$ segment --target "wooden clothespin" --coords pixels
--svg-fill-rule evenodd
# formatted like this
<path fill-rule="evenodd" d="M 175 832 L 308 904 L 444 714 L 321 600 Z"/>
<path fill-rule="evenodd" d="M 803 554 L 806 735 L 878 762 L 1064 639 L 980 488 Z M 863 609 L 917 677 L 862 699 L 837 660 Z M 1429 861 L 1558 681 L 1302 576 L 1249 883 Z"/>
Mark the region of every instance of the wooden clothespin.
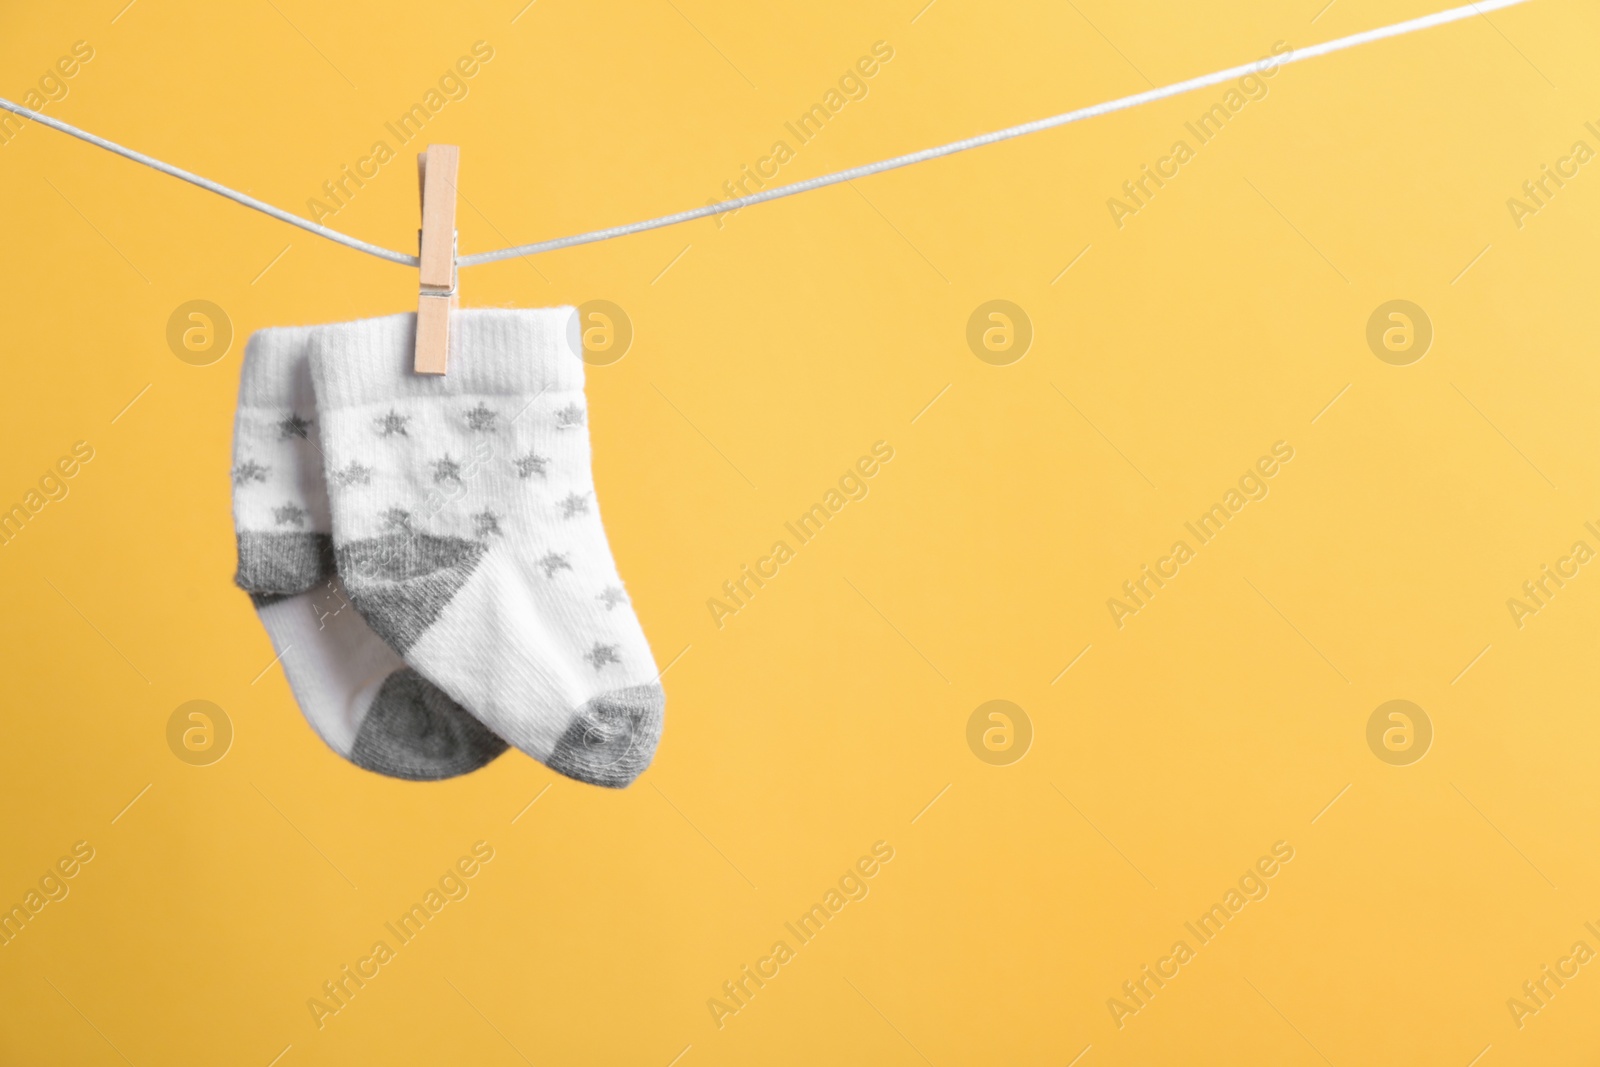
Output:
<path fill-rule="evenodd" d="M 445 375 L 448 355 L 450 314 L 457 308 L 456 225 L 456 191 L 459 166 L 459 147 L 451 145 L 430 145 L 418 158 L 422 208 L 422 224 L 419 236 L 420 286 L 415 340 L 414 371 L 419 374 Z"/>

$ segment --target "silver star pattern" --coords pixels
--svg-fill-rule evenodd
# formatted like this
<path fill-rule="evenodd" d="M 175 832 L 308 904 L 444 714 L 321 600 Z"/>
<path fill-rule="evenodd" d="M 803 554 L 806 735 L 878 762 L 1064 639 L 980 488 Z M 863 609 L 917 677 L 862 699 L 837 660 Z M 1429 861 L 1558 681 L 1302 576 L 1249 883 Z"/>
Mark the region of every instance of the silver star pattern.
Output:
<path fill-rule="evenodd" d="M 356 484 L 370 485 L 372 469 L 353 460 L 343 469 L 334 471 L 333 476 L 336 483 L 341 486 L 348 486 Z"/>
<path fill-rule="evenodd" d="M 619 604 L 627 602 L 627 597 L 624 590 L 619 586 L 610 586 L 597 595 L 597 599 L 604 603 L 607 611 L 611 610 Z"/>
<path fill-rule="evenodd" d="M 343 596 L 336 580 L 330 578 L 321 589 L 314 594 L 308 605 L 317 619 L 319 631 L 326 629 L 326 619 L 338 614 L 350 605 Z"/>
<path fill-rule="evenodd" d="M 571 570 L 572 568 L 565 555 L 551 552 L 536 561 L 543 568 L 547 578 L 552 578 L 557 571 L 562 569 Z"/>
<path fill-rule="evenodd" d="M 232 472 L 232 480 L 235 485 L 247 484 L 253 481 L 264 483 L 270 468 L 261 465 L 252 460 L 247 460 L 234 468 Z"/>
<path fill-rule="evenodd" d="M 491 511 L 486 510 L 473 516 L 475 525 L 475 536 L 481 539 L 489 536 L 502 534 L 497 515 Z"/>
<path fill-rule="evenodd" d="M 277 426 L 280 440 L 285 440 L 297 437 L 301 439 L 307 439 L 310 426 L 310 421 L 297 414 L 291 414 L 278 422 Z"/>
<path fill-rule="evenodd" d="M 436 484 L 448 480 L 460 483 L 460 465 L 447 455 L 441 459 L 434 462 L 434 468 L 433 479 Z"/>
<path fill-rule="evenodd" d="M 573 403 L 557 411 L 557 429 L 568 429 L 584 426 L 584 410 L 580 405 Z"/>
<path fill-rule="evenodd" d="M 603 644 L 597 641 L 589 652 L 583 657 L 590 662 L 598 672 L 607 663 L 621 664 L 618 646 Z"/>
<path fill-rule="evenodd" d="M 481 401 L 477 407 L 466 412 L 465 417 L 468 428 L 472 431 L 489 433 L 495 431 L 495 421 L 498 417 L 497 413 L 487 408 Z"/>
<path fill-rule="evenodd" d="M 273 509 L 274 520 L 277 525 L 292 525 L 297 527 L 303 524 L 309 513 L 304 509 L 292 503 L 287 503 Z"/>
<path fill-rule="evenodd" d="M 588 502 L 585 495 L 572 493 L 560 501 L 563 512 L 563 518 L 570 519 L 579 514 L 588 514 Z"/>
<path fill-rule="evenodd" d="M 541 456 L 531 451 L 525 456 L 514 459 L 514 463 L 520 478 L 526 479 L 536 474 L 541 477 L 545 476 L 549 459 Z"/>
<path fill-rule="evenodd" d="M 379 436 L 386 437 L 396 435 L 409 436 L 405 425 L 410 421 L 410 416 L 404 416 L 392 409 L 387 414 L 374 420 L 374 427 Z"/>

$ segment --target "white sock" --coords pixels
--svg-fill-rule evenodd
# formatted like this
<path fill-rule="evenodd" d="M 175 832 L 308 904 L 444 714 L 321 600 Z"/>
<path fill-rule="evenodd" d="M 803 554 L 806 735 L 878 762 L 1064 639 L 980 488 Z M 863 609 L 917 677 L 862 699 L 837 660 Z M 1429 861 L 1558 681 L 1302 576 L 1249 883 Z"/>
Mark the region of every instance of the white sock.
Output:
<path fill-rule="evenodd" d="M 306 349 L 313 327 L 262 330 L 251 337 L 243 364 L 234 442 L 233 505 L 239 548 L 238 586 L 249 592 L 307 720 L 330 747 L 355 764 L 393 777 L 434 780 L 473 771 L 504 751 L 506 744 L 407 666 L 367 625 L 350 603 L 335 572 L 328 502 Z"/>
<path fill-rule="evenodd" d="M 410 314 L 319 328 L 311 342 L 311 360 L 328 470 L 338 566 L 355 604 L 375 630 L 415 668 L 511 743 L 561 773 L 595 784 L 625 787 L 651 762 L 660 732 L 665 699 L 650 649 L 616 573 L 593 490 L 577 318 L 572 308 L 515 311 L 480 309 L 452 312 L 449 370 L 443 377 L 413 374 L 414 317 Z"/>

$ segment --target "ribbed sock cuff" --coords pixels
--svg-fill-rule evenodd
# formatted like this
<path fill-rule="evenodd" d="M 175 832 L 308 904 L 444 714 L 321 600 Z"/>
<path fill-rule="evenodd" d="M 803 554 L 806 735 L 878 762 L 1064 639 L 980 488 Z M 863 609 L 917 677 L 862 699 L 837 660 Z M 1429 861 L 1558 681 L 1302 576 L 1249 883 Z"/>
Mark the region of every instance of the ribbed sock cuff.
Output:
<path fill-rule="evenodd" d="M 309 413 L 316 405 L 307 356 L 310 339 L 319 327 L 275 327 L 256 331 L 248 341 L 241 371 L 239 402 L 240 408 L 262 408 Z"/>
<path fill-rule="evenodd" d="M 315 328 L 310 339 L 310 358 L 319 407 L 344 408 L 411 398 L 431 400 L 453 396 L 525 396 L 583 392 L 584 375 L 578 319 L 574 307 L 523 310 L 467 309 L 451 313 L 449 369 L 445 376 L 419 375 L 413 372 L 415 315 L 410 313 Z"/>

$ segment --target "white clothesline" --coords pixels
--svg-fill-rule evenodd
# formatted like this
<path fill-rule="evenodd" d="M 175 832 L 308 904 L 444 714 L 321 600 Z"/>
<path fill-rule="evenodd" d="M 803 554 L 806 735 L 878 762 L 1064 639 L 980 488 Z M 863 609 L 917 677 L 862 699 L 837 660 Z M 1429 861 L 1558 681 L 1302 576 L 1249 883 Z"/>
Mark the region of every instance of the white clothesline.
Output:
<path fill-rule="evenodd" d="M 1083 108 L 869 164 L 652 219 L 499 250 L 459 256 L 457 266 L 472 266 L 620 237 L 723 213 L 867 176 L 1162 100 L 1271 68 L 1323 56 L 1387 38 L 1398 37 L 1522 4 L 1528 0 L 1482 0 L 1474 3 L 1355 34 Z M 11 112 L 193 184 L 306 231 L 385 260 L 416 267 L 419 257 L 391 250 L 343 234 L 205 178 L 14 103 L 0 97 L 0 110 Z"/>

